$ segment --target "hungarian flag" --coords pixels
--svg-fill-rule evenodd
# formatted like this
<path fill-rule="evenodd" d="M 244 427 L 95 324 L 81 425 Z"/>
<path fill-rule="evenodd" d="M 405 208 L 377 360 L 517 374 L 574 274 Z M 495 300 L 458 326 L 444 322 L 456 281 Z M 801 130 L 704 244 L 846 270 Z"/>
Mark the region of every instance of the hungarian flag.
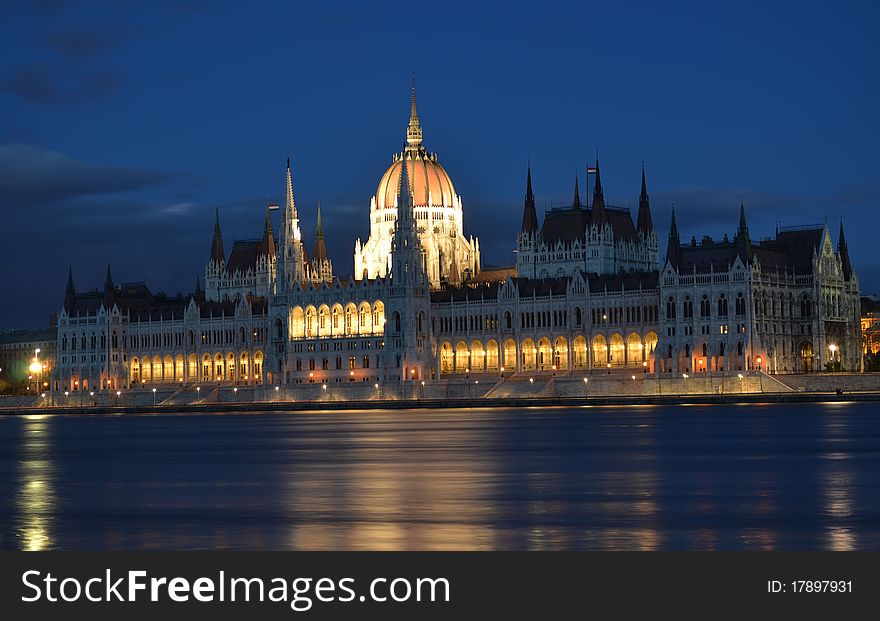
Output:
<path fill-rule="evenodd" d="M 587 169 L 587 174 L 596 174 L 598 170 L 597 167 L 593 166 L 588 166 Z"/>

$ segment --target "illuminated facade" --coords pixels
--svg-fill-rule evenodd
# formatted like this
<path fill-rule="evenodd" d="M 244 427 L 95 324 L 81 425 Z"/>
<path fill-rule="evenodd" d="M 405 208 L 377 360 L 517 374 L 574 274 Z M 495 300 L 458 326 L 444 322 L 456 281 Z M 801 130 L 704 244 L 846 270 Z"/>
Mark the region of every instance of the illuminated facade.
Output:
<path fill-rule="evenodd" d="M 260 238 L 236 241 L 227 257 L 217 213 L 203 290 L 198 282 L 192 295 L 172 297 L 152 293 L 144 283 L 114 284 L 109 269 L 103 289 L 77 293 L 70 277 L 58 323 L 57 360 L 54 387 L 59 390 L 109 390 L 158 384 L 208 384 L 283 385 L 370 382 L 433 381 L 477 374 L 496 375 L 578 373 L 736 373 L 751 370 L 781 373 L 861 369 L 858 279 L 850 263 L 842 228 L 836 249 L 826 226 L 782 229 L 773 240 L 754 242 L 750 240 L 743 209 L 735 239 L 681 245 L 674 215 L 662 270 L 643 169 L 637 219 L 626 209 L 606 205 L 597 160 L 592 200 L 581 205 L 577 184 L 571 207 L 547 211 L 539 224 L 529 167 L 515 267 L 481 271 L 478 240 L 463 235 L 462 201 L 436 156 L 425 151 L 413 92 L 406 146 L 383 174 L 370 204 L 370 239 L 355 244 L 353 278 L 338 278 L 328 256 L 319 207 L 311 257 L 306 249 L 288 159 L 277 238 L 267 209 Z"/>
<path fill-rule="evenodd" d="M 836 250 L 826 225 L 784 228 L 777 231 L 774 238 L 757 242 L 750 239 L 743 206 L 735 238 L 718 241 L 705 236 L 699 246 L 695 237 L 689 245 L 682 245 L 673 213 L 665 265 L 660 275 L 660 340 L 656 365 L 660 372 L 681 373 L 763 371 L 773 373 L 806 373 L 823 370 L 861 371 L 862 367 L 858 279 L 850 261 L 842 224 Z"/>

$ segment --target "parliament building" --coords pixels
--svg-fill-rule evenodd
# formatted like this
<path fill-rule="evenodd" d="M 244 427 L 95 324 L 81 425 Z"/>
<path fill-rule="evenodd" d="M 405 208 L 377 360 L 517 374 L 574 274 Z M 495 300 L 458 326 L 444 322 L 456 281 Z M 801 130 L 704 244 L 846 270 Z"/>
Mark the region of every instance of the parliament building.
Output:
<path fill-rule="evenodd" d="M 328 255 L 319 206 L 311 251 L 306 247 L 288 159 L 277 231 L 267 207 L 260 239 L 235 241 L 227 255 L 218 212 L 204 273 L 191 294 L 172 297 L 153 293 L 145 283 L 116 282 L 108 266 L 103 288 L 77 291 L 71 270 L 58 320 L 57 364 L 52 378 L 54 391 L 111 391 L 160 385 L 190 387 L 208 384 L 295 387 L 300 384 L 434 382 L 463 377 L 507 378 L 537 374 L 643 373 L 661 376 L 676 374 L 803 373 L 824 370 L 862 370 L 858 279 L 849 255 L 841 224 L 836 246 L 826 225 L 778 229 L 774 237 L 758 241 L 751 238 L 743 205 L 734 237 L 682 244 L 674 212 L 662 261 L 643 168 L 636 219 L 628 209 L 606 203 L 597 159 L 593 191 L 582 202 L 577 179 L 571 206 L 548 210 L 539 223 L 530 167 L 527 171 L 521 230 L 515 239 L 516 263 L 508 268 L 483 269 L 478 238 L 464 231 L 464 202 L 436 154 L 425 149 L 414 89 L 403 151 L 394 154 L 369 203 L 369 237 L 354 243 L 353 277 L 339 278 Z"/>

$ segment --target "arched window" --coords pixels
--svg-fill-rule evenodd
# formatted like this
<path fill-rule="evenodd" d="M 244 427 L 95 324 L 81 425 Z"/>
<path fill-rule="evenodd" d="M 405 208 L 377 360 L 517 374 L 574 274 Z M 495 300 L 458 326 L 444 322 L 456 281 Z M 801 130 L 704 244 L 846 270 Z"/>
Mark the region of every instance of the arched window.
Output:
<path fill-rule="evenodd" d="M 509 311 L 505 311 L 505 325 L 507 330 L 513 329 L 512 328 L 512 319 L 511 314 Z"/>
<path fill-rule="evenodd" d="M 395 311 L 394 310 L 393 317 L 395 333 L 396 332 L 400 333 L 401 329 L 401 320 L 399 312 Z"/>
<path fill-rule="evenodd" d="M 582 323 L 582 312 L 580 307 L 576 307 L 575 310 L 575 325 L 580 326 Z"/>

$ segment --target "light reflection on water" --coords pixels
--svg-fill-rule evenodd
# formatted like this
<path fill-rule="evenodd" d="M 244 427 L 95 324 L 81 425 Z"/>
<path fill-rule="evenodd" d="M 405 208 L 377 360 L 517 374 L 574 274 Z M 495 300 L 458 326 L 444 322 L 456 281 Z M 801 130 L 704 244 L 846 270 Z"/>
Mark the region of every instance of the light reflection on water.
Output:
<path fill-rule="evenodd" d="M 874 473 L 880 471 L 880 418 L 871 404 L 847 405 L 639 407 L 458 410 L 91 417 L 29 416 L 0 418 L 0 547 L 20 549 L 311 549 L 315 550 L 584 549 L 650 550 L 673 549 L 880 549 L 880 527 L 872 517 L 880 512 L 880 495 Z"/>
<path fill-rule="evenodd" d="M 15 496 L 16 515 L 15 530 L 18 548 L 30 551 L 37 551 L 49 549 L 53 546 L 53 525 L 56 508 L 54 464 L 51 459 L 52 449 L 52 427 L 47 416 L 41 415 L 29 415 L 22 418 L 23 424 L 16 477 L 18 485 Z"/>

